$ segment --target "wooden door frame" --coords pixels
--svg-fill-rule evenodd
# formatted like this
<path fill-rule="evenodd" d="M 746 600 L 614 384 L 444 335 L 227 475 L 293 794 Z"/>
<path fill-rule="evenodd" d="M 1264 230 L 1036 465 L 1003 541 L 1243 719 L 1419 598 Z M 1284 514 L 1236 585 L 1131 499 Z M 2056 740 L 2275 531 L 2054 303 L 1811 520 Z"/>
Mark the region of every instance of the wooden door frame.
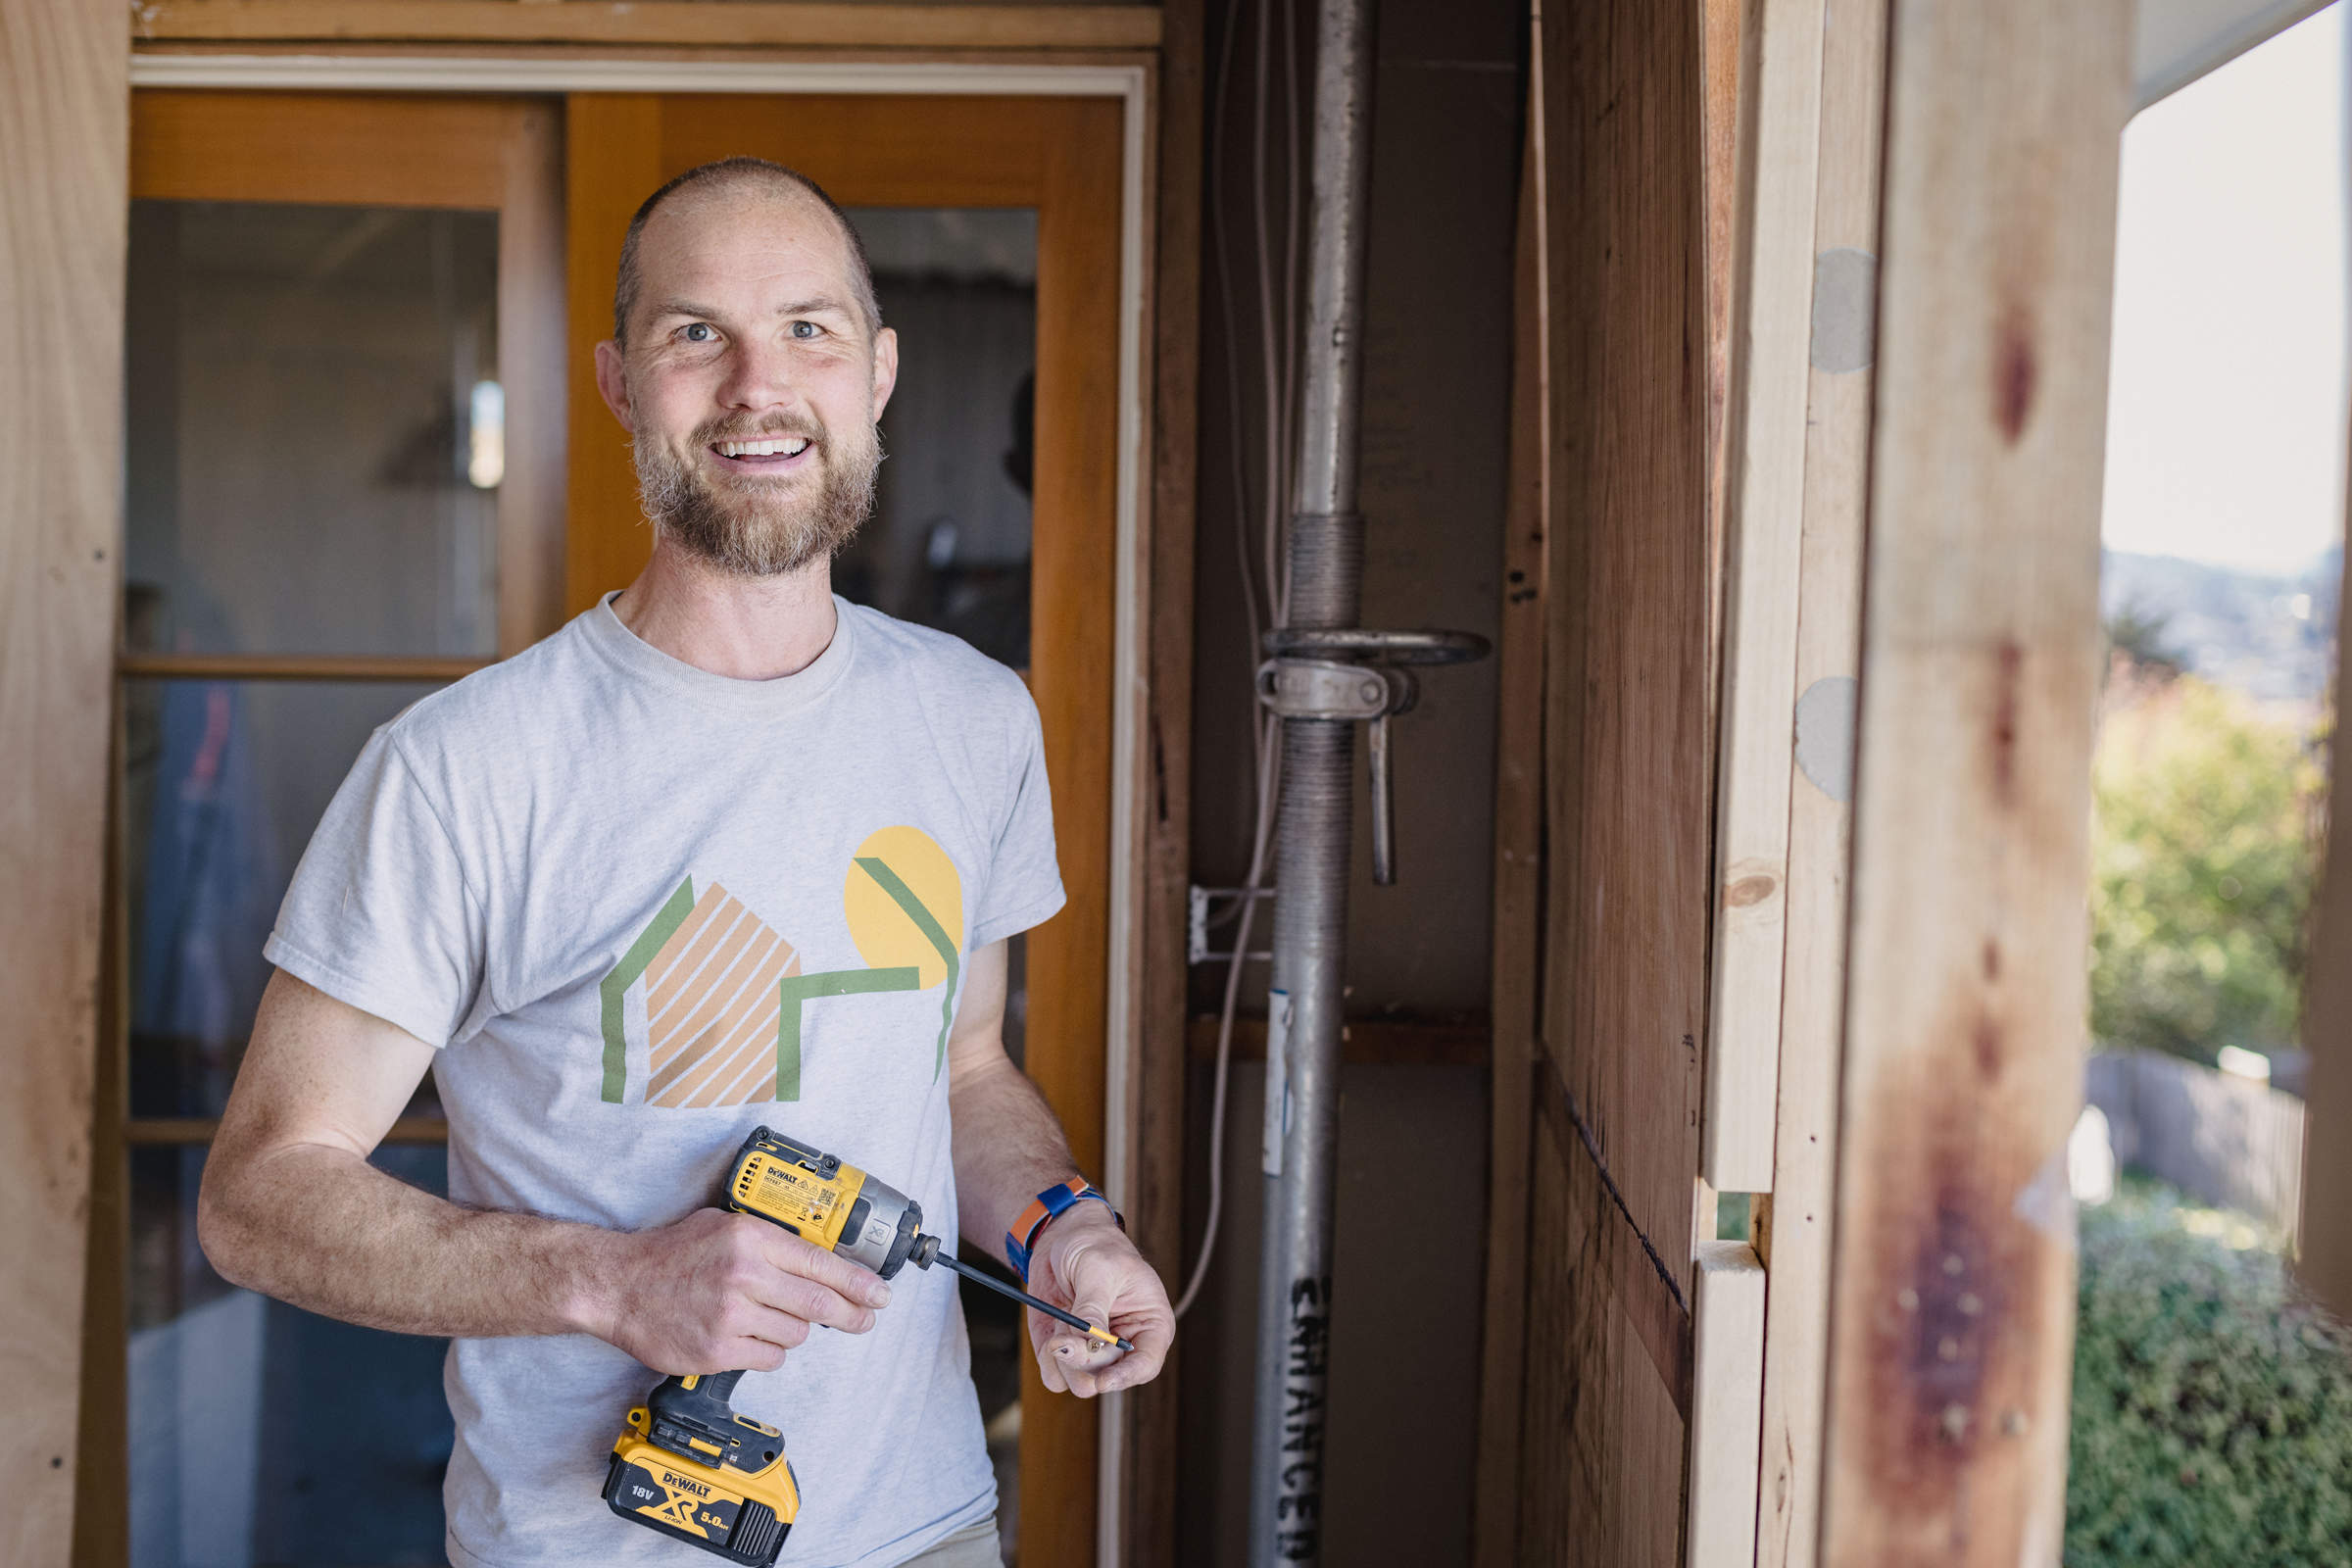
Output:
<path fill-rule="evenodd" d="M 1182 1152 L 1138 1146 L 1147 1075 L 1158 1084 L 1157 1057 L 1181 1050 L 1181 1027 L 1151 1028 L 1155 1043 L 1148 1062 L 1142 991 L 1168 961 L 1147 951 L 1146 931 L 1179 928 L 1152 905 L 1166 901 L 1161 868 L 1173 839 L 1180 862 L 1184 824 L 1165 811 L 1166 789 L 1152 780 L 1182 755 L 1185 715 L 1152 700 L 1155 676 L 1189 662 L 1189 628 L 1169 624 L 1190 603 L 1162 603 L 1150 571 L 1172 542 L 1189 544 L 1189 509 L 1165 519 L 1184 539 L 1155 542 L 1152 500 L 1167 493 L 1168 448 L 1152 436 L 1153 413 L 1168 414 L 1165 394 L 1155 400 L 1153 233 L 1148 218 L 1155 172 L 1156 78 L 1150 62 L 1043 64 L 956 61 L 695 60 L 511 55 L 143 54 L 129 60 L 132 88 L 227 88 L 294 91 L 530 94 L 556 98 L 579 91 L 792 94 L 869 94 L 1107 98 L 1121 104 L 1117 418 L 1105 1024 L 1100 1183 L 1133 1211 L 1137 1195 L 1181 1191 L 1162 1171 Z M 1132 1422 L 1124 1395 L 1098 1400 L 1094 1495 L 1096 1558 L 1120 1561 L 1130 1545 L 1123 1505 L 1127 1488 L 1173 1464 L 1174 1454 L 1130 1453 L 1130 1431 L 1155 1450 L 1157 1423 Z M 1147 1239 L 1179 1234 L 1177 1215 L 1137 1214 Z M 1165 1109 L 1153 1109 L 1154 1146 L 1164 1141 Z M 1157 1258 L 1164 1273 L 1177 1262 L 1170 1250 Z"/>

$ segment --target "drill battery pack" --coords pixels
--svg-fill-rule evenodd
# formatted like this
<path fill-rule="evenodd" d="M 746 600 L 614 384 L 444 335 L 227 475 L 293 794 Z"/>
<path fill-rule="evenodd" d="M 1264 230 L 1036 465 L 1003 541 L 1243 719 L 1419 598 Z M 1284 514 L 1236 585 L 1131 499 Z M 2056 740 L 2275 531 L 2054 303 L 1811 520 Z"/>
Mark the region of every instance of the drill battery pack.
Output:
<path fill-rule="evenodd" d="M 614 1513 L 738 1563 L 772 1568 L 799 1508 L 797 1482 L 776 1430 L 726 1409 L 723 1401 L 739 1374 L 723 1374 L 725 1390 L 708 1389 L 717 1378 L 669 1380 L 647 1405 L 631 1409 L 612 1450 L 603 1495 Z M 724 1413 L 718 1421 L 708 1420 L 712 1402 Z"/>

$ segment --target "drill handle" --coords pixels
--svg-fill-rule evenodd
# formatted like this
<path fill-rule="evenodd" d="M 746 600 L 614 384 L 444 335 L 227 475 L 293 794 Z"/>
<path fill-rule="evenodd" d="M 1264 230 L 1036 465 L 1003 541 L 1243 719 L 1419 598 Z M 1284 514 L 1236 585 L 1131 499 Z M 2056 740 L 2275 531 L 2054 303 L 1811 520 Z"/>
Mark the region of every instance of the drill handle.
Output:
<path fill-rule="evenodd" d="M 690 1390 L 683 1376 L 674 1374 L 667 1377 L 648 1401 L 658 1406 L 674 1404 L 681 1401 L 697 1404 L 711 1400 L 723 1406 L 728 1403 L 734 1391 L 744 1374 L 743 1369 L 724 1372 L 699 1375 Z"/>

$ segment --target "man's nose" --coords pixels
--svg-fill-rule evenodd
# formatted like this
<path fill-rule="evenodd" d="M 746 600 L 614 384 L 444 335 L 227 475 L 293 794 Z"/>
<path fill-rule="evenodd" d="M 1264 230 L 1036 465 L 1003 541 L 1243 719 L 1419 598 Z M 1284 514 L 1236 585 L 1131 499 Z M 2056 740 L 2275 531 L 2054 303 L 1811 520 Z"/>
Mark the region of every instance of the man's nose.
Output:
<path fill-rule="evenodd" d="M 755 338 L 740 340 L 729 359 L 726 374 L 718 390 L 719 401 L 729 409 L 760 413 L 799 403 L 799 391 L 790 353 L 778 344 Z"/>

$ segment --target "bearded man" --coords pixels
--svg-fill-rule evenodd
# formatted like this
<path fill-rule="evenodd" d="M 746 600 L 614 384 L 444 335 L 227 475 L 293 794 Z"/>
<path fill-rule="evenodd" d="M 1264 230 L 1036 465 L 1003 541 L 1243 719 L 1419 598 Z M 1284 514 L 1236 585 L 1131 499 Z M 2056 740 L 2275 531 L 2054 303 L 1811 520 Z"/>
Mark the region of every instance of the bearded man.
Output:
<path fill-rule="evenodd" d="M 264 952 L 276 966 L 203 1180 L 199 1236 L 222 1276 L 315 1311 L 392 1331 L 453 1337 L 444 1379 L 458 1429 L 445 1488 L 448 1555 L 457 1568 L 695 1562 L 689 1547 L 616 1518 L 598 1499 L 612 1435 L 659 1375 L 746 1369 L 735 1407 L 783 1430 L 805 1501 L 784 1560 L 846 1567 L 996 1565 L 994 1496 L 958 1299 L 945 1272 L 879 1277 L 764 1221 L 707 1206 L 734 1151 L 760 1122 L 841 1156 L 913 1197 L 950 1249 L 961 1230 L 1023 1265 L 1032 1290 L 1135 1342 L 1124 1356 L 1031 1311 L 1030 1334 L 1049 1389 L 1086 1396 L 1154 1377 L 1173 1334 L 1166 1292 L 1073 1162 L 1053 1112 L 1002 1047 L 1007 940 L 1062 905 L 1037 714 L 1018 677 L 956 641 L 832 597 L 829 561 L 867 514 L 898 357 L 855 231 L 814 183 L 775 165 L 740 158 L 691 171 L 651 196 L 631 222 L 616 280 L 614 338 L 597 348 L 598 389 L 631 439 L 655 548 L 645 572 L 541 644 L 419 702 L 375 732 L 315 833 Z M 368 1159 L 429 1067 L 449 1118 L 450 1200 L 401 1185 Z"/>

